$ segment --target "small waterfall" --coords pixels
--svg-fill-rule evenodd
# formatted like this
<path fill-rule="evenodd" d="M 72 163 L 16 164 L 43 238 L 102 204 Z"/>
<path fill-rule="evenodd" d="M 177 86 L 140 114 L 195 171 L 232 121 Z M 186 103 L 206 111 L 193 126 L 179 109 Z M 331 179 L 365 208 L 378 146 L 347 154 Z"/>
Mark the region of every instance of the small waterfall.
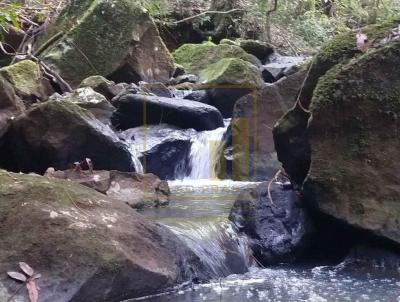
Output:
<path fill-rule="evenodd" d="M 247 237 L 238 234 L 231 223 L 227 221 L 214 222 L 210 221 L 206 222 L 202 221 L 187 221 L 178 227 L 169 227 L 180 239 L 184 241 L 187 245 L 201 260 L 208 270 L 216 278 L 227 276 L 233 274 L 241 274 L 247 272 L 250 267 L 254 264 L 249 242 Z"/>
<path fill-rule="evenodd" d="M 145 173 L 144 172 L 143 166 L 139 159 L 139 152 L 136 147 L 135 144 L 131 143 L 129 144 L 127 144 L 128 149 L 130 152 L 132 156 L 132 160 L 134 165 L 135 171 L 136 172 L 141 174 Z"/>
<path fill-rule="evenodd" d="M 218 158 L 223 136 L 226 131 L 230 121 L 229 119 L 225 121 L 225 127 L 218 128 L 214 130 L 208 131 L 198 132 L 192 139 L 192 144 L 190 154 L 189 156 L 190 166 L 191 169 L 189 175 L 185 178 L 194 180 L 199 179 L 217 179 L 216 170 L 216 165 L 219 159 Z"/>

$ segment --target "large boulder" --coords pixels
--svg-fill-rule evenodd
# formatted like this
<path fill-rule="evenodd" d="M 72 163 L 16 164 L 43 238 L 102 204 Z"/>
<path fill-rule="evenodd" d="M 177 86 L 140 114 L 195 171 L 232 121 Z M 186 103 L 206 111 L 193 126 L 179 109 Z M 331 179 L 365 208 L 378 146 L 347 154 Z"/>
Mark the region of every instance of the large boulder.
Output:
<path fill-rule="evenodd" d="M 43 173 L 50 166 L 60 170 L 68 169 L 72 163 L 90 158 L 97 169 L 128 171 L 134 171 L 132 156 L 123 142 L 121 142 L 113 131 L 94 117 L 90 112 L 73 103 L 61 101 L 49 101 L 35 106 L 30 110 L 13 120 L 6 135 L 7 147 L 8 152 L 14 160 L 9 168 L 18 171 L 25 171 Z"/>
<path fill-rule="evenodd" d="M 54 301 L 100 301 L 115 302 L 164 292 L 185 281 L 202 280 L 205 276 L 200 271 L 202 267 L 198 258 L 170 231 L 161 225 L 150 222 L 124 203 L 113 200 L 95 191 L 70 181 L 55 180 L 33 175 L 16 174 L 0 171 L 0 243 L 3 248 L 0 252 L 0 295 L 5 301 L 11 299 L 22 301 L 29 301 L 26 287 L 7 276 L 6 272 L 19 270 L 18 265 L 20 261 L 27 262 L 41 277 L 34 281 L 40 289 L 39 294 L 39 301 L 47 302 Z"/>
<path fill-rule="evenodd" d="M 275 140 L 279 146 L 278 153 L 286 171 L 295 183 L 303 187 L 304 194 L 308 202 L 319 210 L 351 225 L 367 230 L 400 243 L 400 230 L 398 205 L 399 187 L 397 151 L 400 146 L 398 119 L 400 112 L 399 100 L 400 90 L 400 79 L 397 67 L 400 62 L 400 42 L 379 39 L 379 34 L 366 53 L 354 53 L 352 60 L 340 60 L 319 79 L 314 90 L 309 110 L 312 118 L 308 119 L 306 114 L 299 114 L 300 110 L 292 110 L 280 121 L 275 130 Z M 304 164 L 308 159 L 308 165 Z"/>
<path fill-rule="evenodd" d="M 311 151 L 308 142 L 307 126 L 310 115 L 308 108 L 311 102 L 314 91 L 320 78 L 324 76 L 329 70 L 338 64 L 344 64 L 352 59 L 363 55 L 363 52 L 357 49 L 356 44 L 356 32 L 347 32 L 337 36 L 331 41 L 325 45 L 314 59 L 310 67 L 309 74 L 302 90 L 299 96 L 299 102 L 292 109 L 287 112 L 274 129 L 274 138 L 276 147 L 280 160 L 283 164 L 286 171 L 290 176 L 293 182 L 300 186 L 307 174 L 310 163 Z M 362 28 L 362 32 L 367 35 L 372 47 L 380 42 L 388 36 L 388 32 L 400 23 L 400 18 Z"/>
<path fill-rule="evenodd" d="M 280 167 L 279 163 L 276 156 L 274 143 L 273 139 L 272 128 L 282 115 L 295 104 L 296 97 L 305 77 L 305 70 L 284 78 L 271 85 L 267 85 L 261 90 L 257 92 L 246 96 L 238 100 L 234 108 L 233 117 L 227 133 L 224 138 L 225 142 L 225 152 L 221 155 L 218 175 L 221 178 L 231 178 L 235 180 L 266 180 L 272 178 Z"/>
<path fill-rule="evenodd" d="M 151 81 L 166 81 L 172 76 L 174 69 L 173 59 L 161 39 L 155 25 L 148 12 L 135 1 L 123 0 L 114 1 L 102 0 L 77 0 L 67 6 L 47 32 L 42 41 L 42 46 L 53 37 L 61 32 L 61 38 L 42 52 L 41 57 L 48 65 L 53 67 L 70 84 L 75 87 L 85 78 L 94 75 L 108 76 L 116 82 L 136 82 L 140 80 Z"/>
<path fill-rule="evenodd" d="M 301 256 L 309 246 L 313 230 L 309 215 L 303 205 L 297 192 L 290 190 L 285 190 L 275 185 L 268 192 L 268 183 L 263 183 L 255 188 L 242 191 L 238 197 L 231 211 L 229 218 L 236 226 L 240 232 L 245 233 L 251 240 L 251 244 L 254 255 L 263 265 L 267 265 L 279 263 L 283 261 L 292 261 Z"/>
<path fill-rule="evenodd" d="M 308 125 L 308 139 L 311 150 L 311 165 L 304 186 L 304 193 L 309 202 L 320 210 L 352 225 L 375 232 L 400 243 L 399 203 L 400 179 L 397 172 L 400 168 L 400 164 L 397 159 L 400 143 L 398 117 L 400 113 L 400 76 L 397 67 L 400 63 L 400 42 L 392 42 L 373 50 L 347 64 L 339 65 L 328 72 L 318 83 L 310 107 L 312 118 Z"/>
<path fill-rule="evenodd" d="M 113 100 L 114 105 L 119 109 L 113 114 L 112 121 L 113 125 L 118 129 L 124 130 L 144 125 L 148 125 L 165 123 L 186 129 L 192 128 L 199 131 L 208 130 L 212 130 L 223 126 L 223 120 L 220 112 L 214 107 L 209 105 L 188 100 L 159 97 L 141 94 L 136 94 L 129 91 L 119 95 L 118 98 Z"/>
<path fill-rule="evenodd" d="M 171 180 L 185 177 L 189 168 L 189 158 L 192 142 L 191 140 L 195 133 L 194 129 L 183 130 L 164 124 L 160 125 L 156 125 L 133 128 L 120 133 L 120 137 L 127 141 L 136 151 L 137 155 L 143 166 L 144 172 L 148 173 L 152 173 L 164 180 Z"/>
<path fill-rule="evenodd" d="M 257 66 L 261 65 L 260 61 L 254 56 L 247 53 L 241 48 L 239 46 L 223 44 L 217 45 L 211 42 L 205 42 L 201 44 L 186 44 L 177 49 L 173 54 L 175 61 L 186 69 L 187 72 L 199 75 L 201 71 L 207 67 L 208 65 L 216 63 L 222 59 L 233 58 L 241 59 Z"/>

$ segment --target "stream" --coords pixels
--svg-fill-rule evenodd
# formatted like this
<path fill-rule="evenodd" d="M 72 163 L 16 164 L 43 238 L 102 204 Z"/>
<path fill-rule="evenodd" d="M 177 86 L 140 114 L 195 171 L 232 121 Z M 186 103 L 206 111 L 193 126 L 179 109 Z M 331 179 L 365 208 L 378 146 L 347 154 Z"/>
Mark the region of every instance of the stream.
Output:
<path fill-rule="evenodd" d="M 183 179 L 168 181 L 171 191 L 170 206 L 146 209 L 141 213 L 149 218 L 168 227 L 183 241 L 189 246 L 213 275 L 213 280 L 205 284 L 196 284 L 161 295 L 146 297 L 129 301 L 138 300 L 156 302 L 172 301 L 176 302 L 219 301 L 231 302 L 256 301 L 400 301 L 400 270 L 388 271 L 381 267 L 354 267 L 344 262 L 335 265 L 323 263 L 302 263 L 290 265 L 283 265 L 265 268 L 259 267 L 253 258 L 247 237 L 238 233 L 228 219 L 231 208 L 239 192 L 245 188 L 255 187 L 257 183 L 215 179 L 214 163 L 218 155 L 218 140 L 221 140 L 225 129 L 220 128 L 213 131 L 200 132 L 194 135 L 190 154 L 191 170 Z"/>

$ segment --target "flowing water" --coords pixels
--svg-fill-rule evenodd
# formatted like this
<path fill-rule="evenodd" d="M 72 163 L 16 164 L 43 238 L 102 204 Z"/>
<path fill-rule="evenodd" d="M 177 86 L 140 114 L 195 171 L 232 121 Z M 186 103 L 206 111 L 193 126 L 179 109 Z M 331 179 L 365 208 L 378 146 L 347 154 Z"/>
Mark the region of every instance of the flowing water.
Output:
<path fill-rule="evenodd" d="M 230 210 L 238 194 L 242 189 L 256 186 L 258 184 L 249 182 L 222 181 L 215 179 L 214 168 L 225 127 L 215 130 L 194 134 L 190 156 L 191 169 L 186 178 L 169 182 L 171 190 L 171 201 L 169 206 L 144 210 L 143 214 L 169 228 L 196 253 L 215 278 L 207 284 L 192 285 L 191 288 L 181 289 L 155 297 L 145 297 L 139 300 L 155 302 L 171 301 L 178 302 L 222 301 L 226 302 L 259 301 L 374 301 L 400 301 L 400 270 L 389 271 L 371 266 L 364 269 L 351 267 L 344 263 L 335 266 L 309 265 L 291 265 L 263 268 L 258 267 L 253 259 L 247 237 L 237 233 L 228 219 Z"/>

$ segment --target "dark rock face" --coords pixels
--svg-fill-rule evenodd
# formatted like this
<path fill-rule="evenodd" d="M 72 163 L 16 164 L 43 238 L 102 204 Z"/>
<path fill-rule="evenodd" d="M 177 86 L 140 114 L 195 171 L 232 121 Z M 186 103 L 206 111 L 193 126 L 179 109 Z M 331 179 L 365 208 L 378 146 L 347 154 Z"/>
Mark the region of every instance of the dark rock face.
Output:
<path fill-rule="evenodd" d="M 220 166 L 218 174 L 220 178 L 231 178 L 235 180 L 266 180 L 272 178 L 280 167 L 280 165 L 276 157 L 275 149 L 272 131 L 273 126 L 281 117 L 288 110 L 295 104 L 297 95 L 305 76 L 305 72 L 300 72 L 293 75 L 286 77 L 271 85 L 267 85 L 264 89 L 258 92 L 247 95 L 237 101 L 234 110 L 232 121 L 224 138 L 225 142 L 225 151 L 221 158 L 219 166 Z"/>
<path fill-rule="evenodd" d="M 110 128 L 99 121 L 89 112 L 72 103 L 55 101 L 49 101 L 36 106 L 14 120 L 12 122 L 6 137 L 8 151 L 13 157 L 15 164 L 12 168 L 17 171 L 44 173 L 49 166 L 59 170 L 65 170 L 73 163 L 87 158 L 91 159 L 96 169 L 128 171 L 134 170 L 131 154 Z"/>
<path fill-rule="evenodd" d="M 193 130 L 180 130 L 167 125 L 156 125 L 158 126 L 140 127 L 127 130 L 120 135 L 129 143 L 132 143 L 139 152 L 138 156 L 146 173 L 152 173 L 156 175 L 161 179 L 166 180 L 172 180 L 178 177 L 184 177 L 189 169 L 189 156 L 192 143 L 191 136 L 195 134 Z"/>
<path fill-rule="evenodd" d="M 211 105 L 216 107 L 221 113 L 224 118 L 229 118 L 233 117 L 233 113 L 234 107 L 237 101 L 242 97 L 246 95 L 250 95 L 257 90 L 250 88 L 242 88 L 239 84 L 237 88 L 224 88 L 208 89 L 208 93 Z"/>
<path fill-rule="evenodd" d="M 308 247 L 313 228 L 308 213 L 303 207 L 297 192 L 290 190 L 284 190 L 274 185 L 271 192 L 272 202 L 269 198 L 268 193 L 268 183 L 263 183 L 256 188 L 245 190 L 240 194 L 231 211 L 229 218 L 237 227 L 239 231 L 248 235 L 252 240 L 252 247 L 254 255 L 262 264 L 267 265 L 284 261 L 292 261 L 301 255 L 304 250 Z"/>
<path fill-rule="evenodd" d="M 0 260 L 2 271 L 0 275 L 0 291 L 2 299 L 6 301 L 14 294 L 21 284 L 7 277 L 5 272 L 18 270 L 18 261 L 24 260 L 42 276 L 35 281 L 40 288 L 39 300 L 44 302 L 65 301 L 79 301 L 117 302 L 127 299 L 160 293 L 186 281 L 203 280 L 207 276 L 199 259 L 169 230 L 144 218 L 126 204 L 111 199 L 95 191 L 72 182 L 57 180 L 39 176 L 14 174 L 0 171 L 0 245 L 8 248 L 0 250 Z M 14 298 L 19 301 L 28 301 L 27 292 L 23 287 Z"/>
<path fill-rule="evenodd" d="M 186 129 L 192 128 L 199 131 L 208 130 L 212 130 L 223 126 L 223 120 L 220 112 L 215 108 L 209 105 L 187 100 L 157 97 L 128 93 L 120 95 L 113 103 L 118 107 L 112 118 L 112 124 L 119 129 L 124 130 L 144 125 L 148 125 L 166 123 Z M 146 114 L 145 121 L 143 118 L 145 112 Z"/>

